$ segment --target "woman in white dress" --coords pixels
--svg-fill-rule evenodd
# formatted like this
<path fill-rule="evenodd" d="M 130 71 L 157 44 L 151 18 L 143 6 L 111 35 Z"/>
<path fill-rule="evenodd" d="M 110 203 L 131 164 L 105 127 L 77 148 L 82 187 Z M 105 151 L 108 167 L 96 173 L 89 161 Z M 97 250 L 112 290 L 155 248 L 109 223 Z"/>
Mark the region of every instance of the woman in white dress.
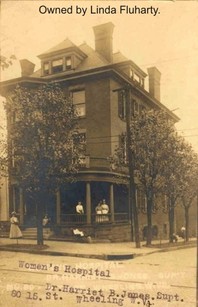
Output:
<path fill-rule="evenodd" d="M 96 216 L 96 222 L 99 222 L 97 223 L 102 222 L 102 218 L 101 214 L 102 214 L 101 202 L 100 201 L 96 207 L 95 206 Z"/>
<path fill-rule="evenodd" d="M 109 207 L 106 203 L 106 201 L 107 200 L 103 199 L 101 206 L 103 218 L 103 221 L 109 221 L 109 216 L 108 215 L 109 211 Z"/>
<path fill-rule="evenodd" d="M 18 225 L 19 223 L 18 218 L 17 220 L 16 212 L 12 212 L 11 214 L 10 223 L 11 223 L 10 230 L 10 236 L 9 234 L 10 239 L 17 239 L 22 237 L 22 233 Z"/>

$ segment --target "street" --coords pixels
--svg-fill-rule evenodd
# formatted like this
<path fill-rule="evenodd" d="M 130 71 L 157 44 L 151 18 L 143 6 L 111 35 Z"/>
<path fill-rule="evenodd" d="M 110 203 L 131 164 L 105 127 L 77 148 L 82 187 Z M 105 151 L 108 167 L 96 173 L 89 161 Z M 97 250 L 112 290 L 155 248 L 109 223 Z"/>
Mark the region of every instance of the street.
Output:
<path fill-rule="evenodd" d="M 189 248 L 187 249 L 156 253 L 145 256 L 141 256 L 134 259 L 121 261 L 109 261 L 70 257 L 59 257 L 9 252 L 1 251 L 0 274 L 0 306 L 8 307 L 17 306 L 57 306 L 55 307 L 63 306 L 72 307 L 74 306 L 89 307 L 103 306 L 110 307 L 123 306 L 127 307 L 131 306 L 181 307 L 179 306 L 196 307 L 196 248 Z"/>

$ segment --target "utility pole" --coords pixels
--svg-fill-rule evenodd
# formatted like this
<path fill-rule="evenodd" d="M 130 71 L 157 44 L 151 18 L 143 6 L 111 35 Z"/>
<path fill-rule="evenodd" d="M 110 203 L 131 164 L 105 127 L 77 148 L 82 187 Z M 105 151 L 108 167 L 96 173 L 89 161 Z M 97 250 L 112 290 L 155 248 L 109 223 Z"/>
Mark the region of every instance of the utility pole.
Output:
<path fill-rule="evenodd" d="M 129 202 L 130 210 L 131 230 L 131 234 L 133 239 L 133 226 L 134 224 L 134 229 L 136 248 L 140 248 L 139 225 L 137 206 L 136 195 L 136 188 L 134 176 L 135 165 L 134 160 L 134 154 L 131 149 L 131 136 L 130 127 L 132 116 L 132 109 L 133 103 L 131 95 L 131 89 L 128 85 L 125 89 L 125 93 L 126 113 L 126 133 L 127 143 L 128 157 L 129 179 Z"/>
<path fill-rule="evenodd" d="M 131 108 L 132 104 L 131 89 L 130 85 L 127 84 L 125 87 L 113 90 L 113 92 L 124 92 L 124 96 L 125 100 L 124 101 L 126 109 L 126 134 L 127 148 L 128 158 L 129 180 L 129 203 L 131 227 L 131 238 L 133 239 L 135 233 L 135 238 L 136 248 L 140 248 L 139 226 L 138 215 L 137 207 L 136 194 L 136 187 L 134 177 L 134 173 L 135 168 L 134 163 L 134 155 L 131 150 L 130 126 L 132 117 L 132 110 Z M 133 230 L 133 226 L 134 224 L 134 228 Z"/>

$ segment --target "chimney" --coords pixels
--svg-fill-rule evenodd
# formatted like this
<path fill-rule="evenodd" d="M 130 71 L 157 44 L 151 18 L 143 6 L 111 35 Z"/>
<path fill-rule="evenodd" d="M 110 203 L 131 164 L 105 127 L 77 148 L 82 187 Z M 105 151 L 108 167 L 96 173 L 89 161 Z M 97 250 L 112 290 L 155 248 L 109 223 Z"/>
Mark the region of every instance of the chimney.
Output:
<path fill-rule="evenodd" d="M 160 82 L 161 74 L 159 70 L 155 67 L 151 67 L 147 69 L 149 78 L 149 92 L 153 97 L 159 101 L 160 101 Z"/>
<path fill-rule="evenodd" d="M 93 27 L 95 38 L 95 50 L 103 56 L 107 61 L 111 63 L 113 60 L 113 34 L 114 24 L 111 22 L 109 22 L 107 23 Z"/>
<path fill-rule="evenodd" d="M 35 66 L 35 64 L 33 64 L 33 63 L 26 59 L 22 59 L 21 61 L 20 59 L 21 70 L 21 74 L 22 78 L 24 76 L 31 76 L 29 75 L 33 74 Z"/>

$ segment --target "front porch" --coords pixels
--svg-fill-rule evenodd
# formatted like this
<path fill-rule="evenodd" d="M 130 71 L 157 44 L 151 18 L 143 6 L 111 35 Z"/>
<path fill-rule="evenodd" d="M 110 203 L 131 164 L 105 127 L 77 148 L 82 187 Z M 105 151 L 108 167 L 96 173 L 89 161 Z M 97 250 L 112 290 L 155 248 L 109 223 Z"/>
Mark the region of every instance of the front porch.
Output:
<path fill-rule="evenodd" d="M 87 214 L 60 214 L 60 223 L 50 223 L 43 227 L 44 235 L 47 229 L 50 234 L 49 239 L 60 239 L 64 241 L 76 241 L 77 238 L 73 235 L 73 230 L 78 229 L 84 232 L 85 236 L 90 236 L 93 240 L 98 241 L 118 242 L 127 241 L 131 241 L 131 225 L 128 217 L 128 213 L 114 213 L 114 222 L 112 222 L 112 214 L 99 214 L 101 215 L 93 214 L 91 216 L 91 223 L 87 223 Z M 36 216 L 32 216 L 31 222 L 24 217 L 24 221 L 28 220 L 26 224 L 25 222 L 21 227 L 24 237 L 31 235 L 31 239 L 32 238 L 36 239 Z"/>
<path fill-rule="evenodd" d="M 128 188 L 126 184 L 117 184 L 117 178 L 112 173 L 108 174 L 105 172 L 88 172 L 79 175 L 78 181 L 61 186 L 55 195 L 46 195 L 46 200 L 43 206 L 43 213 L 48 215 L 50 222 L 49 227 L 54 231 L 55 235 L 66 235 L 70 233 L 72 229 L 76 228 L 81 230 L 92 237 L 101 238 L 116 241 L 127 241 L 131 240 L 131 230 L 129 208 Z M 21 189 L 17 189 L 17 186 L 13 186 L 13 191 L 12 195 L 13 199 L 13 210 L 19 213 L 20 219 L 20 223 L 25 229 L 37 226 L 37 205 L 34 199 L 29 197 L 28 193 L 24 193 Z M 104 213 L 97 214 L 96 207 L 104 198 L 109 208 L 108 213 L 102 214 Z M 83 204 L 84 214 L 77 214 L 76 207 L 79 201 Z"/>

